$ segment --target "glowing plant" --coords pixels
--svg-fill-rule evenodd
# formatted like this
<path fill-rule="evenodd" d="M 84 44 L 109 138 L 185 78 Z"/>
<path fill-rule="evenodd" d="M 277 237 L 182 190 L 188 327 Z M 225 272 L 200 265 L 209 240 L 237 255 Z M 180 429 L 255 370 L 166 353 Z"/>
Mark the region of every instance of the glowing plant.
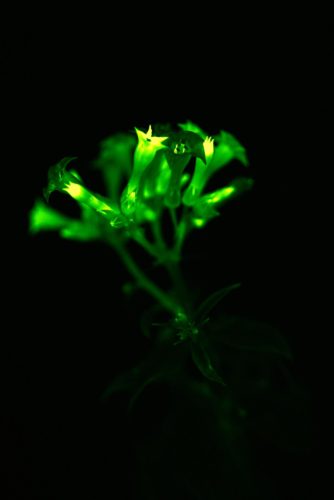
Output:
<path fill-rule="evenodd" d="M 76 158 L 65 158 L 49 169 L 49 181 L 44 193 L 47 201 L 54 190 L 66 193 L 79 203 L 82 211 L 82 219 L 75 220 L 60 214 L 39 199 L 31 211 L 30 228 L 33 233 L 45 230 L 58 230 L 62 237 L 80 240 L 103 239 L 114 247 L 137 282 L 138 286 L 146 290 L 175 318 L 183 317 L 182 324 L 192 324 L 194 320 L 189 302 L 181 299 L 179 288 L 174 294 L 168 294 L 147 277 L 131 257 L 126 248 L 127 241 L 133 239 L 147 251 L 160 265 L 164 265 L 175 279 L 184 241 L 191 230 L 201 228 L 211 219 L 219 215 L 219 207 L 228 200 L 240 194 L 252 185 L 251 179 L 239 178 L 229 185 L 207 194 L 203 194 L 207 181 L 214 172 L 235 158 L 248 165 L 247 157 L 244 149 L 236 139 L 226 132 L 222 132 L 214 138 L 208 136 L 192 122 L 179 125 L 177 132 L 166 127 L 162 134 L 153 131 L 150 125 L 146 133 L 136 128 L 137 142 L 132 134 L 119 134 L 109 138 L 102 143 L 101 153 L 96 163 L 103 173 L 107 188 L 108 198 L 95 194 L 86 188 L 78 172 L 70 167 Z M 173 244 L 170 248 L 165 243 L 163 222 L 163 214 L 166 210 L 170 212 L 174 230 Z M 196 161 L 192 178 L 186 169 L 193 157 Z M 147 237 L 148 228 L 153 236 L 153 241 Z M 120 189 L 126 178 L 127 183 L 121 194 Z"/>
<path fill-rule="evenodd" d="M 252 406 L 255 393 L 270 373 L 268 366 L 272 363 L 272 355 L 290 359 L 289 347 L 276 330 L 258 323 L 223 314 L 216 326 L 210 318 L 211 312 L 226 295 L 240 286 L 236 283 L 214 292 L 201 303 L 197 303 L 184 280 L 180 268 L 184 242 L 192 231 L 202 231 L 211 219 L 219 216 L 221 207 L 250 188 L 254 182 L 248 177 L 238 177 L 228 184 L 207 193 L 208 182 L 216 172 L 235 159 L 247 168 L 248 161 L 245 149 L 232 135 L 224 131 L 211 137 L 198 126 L 188 121 L 175 129 L 168 126 L 149 126 L 147 132 L 136 128 L 134 133 L 119 133 L 102 141 L 99 156 L 94 163 L 104 176 L 106 196 L 94 193 L 86 187 L 80 175 L 73 167 L 76 158 L 65 158 L 49 169 L 48 184 L 44 192 L 45 201 L 38 199 L 30 212 L 30 230 L 33 234 L 43 231 L 58 231 L 61 237 L 80 241 L 101 240 L 113 247 L 134 279 L 137 286 L 149 293 L 154 300 L 152 307 L 143 313 L 141 324 L 143 332 L 154 341 L 153 354 L 129 372 L 118 375 L 104 395 L 109 396 L 116 391 L 131 391 L 130 409 L 148 385 L 158 381 L 178 381 L 177 385 L 191 395 L 205 399 L 205 404 L 215 416 L 214 427 L 224 437 L 220 444 L 225 447 L 229 441 L 234 453 L 241 431 L 240 421 L 230 413 L 232 406 L 242 419 L 247 413 L 244 406 Z M 242 403 L 230 392 L 226 391 L 225 372 L 221 369 L 224 357 L 229 356 L 226 346 L 265 356 L 266 360 L 256 358 L 256 362 L 265 367 L 265 373 L 260 380 L 250 380 L 246 370 L 242 371 L 236 361 L 237 370 L 230 377 Z M 128 244 L 132 239 L 151 256 L 155 265 L 164 268 L 170 277 L 171 289 L 164 290 L 147 274 L 131 255 Z M 61 214 L 47 203 L 53 191 L 58 191 L 74 199 L 81 208 L 81 217 L 77 219 Z M 192 380 L 185 368 L 189 353 L 202 381 Z M 251 402 L 245 396 L 243 387 L 237 390 L 237 378 L 242 386 L 254 387 Z M 255 364 L 253 357 L 246 363 Z"/>
<path fill-rule="evenodd" d="M 209 136 L 195 124 L 189 121 L 173 129 L 168 126 L 152 128 L 151 124 L 146 132 L 135 128 L 135 134 L 117 134 L 102 141 L 99 158 L 94 163 L 103 172 L 108 198 L 94 193 L 86 187 L 78 172 L 72 168 L 76 158 L 67 157 L 49 169 L 48 184 L 44 191 L 46 202 L 54 191 L 59 191 L 72 197 L 80 205 L 82 216 L 77 220 L 61 214 L 41 200 L 37 200 L 30 213 L 30 229 L 32 233 L 55 230 L 64 238 L 84 241 L 100 239 L 108 243 L 116 250 L 139 287 L 147 291 L 156 301 L 156 311 L 165 310 L 171 315 L 168 324 L 174 344 L 191 338 L 197 345 L 202 324 L 208 321 L 207 315 L 216 302 L 239 285 L 234 285 L 215 294 L 198 309 L 196 314 L 180 272 L 179 264 L 184 240 L 191 231 L 201 229 L 213 218 L 219 215 L 219 209 L 223 204 L 251 187 L 253 182 L 250 178 L 240 177 L 228 185 L 206 194 L 205 187 L 210 177 L 218 170 L 234 159 L 239 160 L 247 168 L 248 160 L 244 147 L 229 133 L 222 131 L 214 137 Z M 173 285 L 173 292 L 166 292 L 147 276 L 129 253 L 127 244 L 132 238 L 152 256 L 157 265 L 164 266 L 170 275 Z M 207 354 L 200 362 L 192 346 L 194 361 L 209 379 L 222 380 L 215 373 Z M 166 244 L 166 231 L 165 212 L 169 212 L 173 234 L 171 246 Z M 193 161 L 193 176 L 186 170 Z"/>

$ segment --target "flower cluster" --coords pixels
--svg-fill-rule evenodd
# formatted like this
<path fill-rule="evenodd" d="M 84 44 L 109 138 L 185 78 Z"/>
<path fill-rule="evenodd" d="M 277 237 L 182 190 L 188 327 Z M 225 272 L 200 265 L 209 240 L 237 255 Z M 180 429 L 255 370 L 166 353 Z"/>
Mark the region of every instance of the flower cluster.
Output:
<path fill-rule="evenodd" d="M 44 193 L 47 201 L 54 190 L 66 193 L 78 202 L 82 211 L 81 220 L 75 220 L 58 213 L 43 201 L 38 200 L 32 210 L 30 217 L 30 226 L 32 233 L 44 230 L 58 230 L 62 237 L 81 240 L 101 238 L 105 231 L 122 231 L 125 235 L 138 237 L 145 224 L 153 224 L 160 220 L 164 209 L 173 211 L 176 232 L 182 240 L 192 228 L 201 228 L 211 219 L 219 214 L 218 208 L 228 200 L 252 186 L 252 180 L 244 177 L 238 178 L 233 182 L 210 193 L 205 193 L 205 187 L 213 174 L 234 159 L 238 160 L 245 166 L 249 165 L 245 149 L 232 135 L 223 131 L 212 138 L 191 121 L 178 126 L 177 131 L 168 127 L 157 126 L 154 131 L 150 125 L 147 132 L 135 128 L 135 134 L 117 134 L 104 140 L 101 145 L 100 155 L 94 163 L 102 172 L 106 184 L 107 198 L 94 193 L 87 189 L 78 173 L 67 166 L 76 158 L 65 158 L 49 169 L 49 181 Z M 182 215 L 178 222 L 175 216 L 183 206 Z"/>

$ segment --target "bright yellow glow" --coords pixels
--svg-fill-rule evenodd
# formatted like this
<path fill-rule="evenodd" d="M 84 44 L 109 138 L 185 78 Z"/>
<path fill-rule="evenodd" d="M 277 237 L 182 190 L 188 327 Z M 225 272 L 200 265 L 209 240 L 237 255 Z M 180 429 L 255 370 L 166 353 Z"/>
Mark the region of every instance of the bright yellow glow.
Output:
<path fill-rule="evenodd" d="M 208 203 L 218 203 L 222 201 L 231 195 L 235 192 L 235 187 L 231 186 L 229 186 L 227 187 L 215 192 L 212 196 L 213 197 L 208 198 Z"/>
<path fill-rule="evenodd" d="M 224 198 L 228 196 L 229 196 L 235 192 L 235 187 L 233 186 L 228 186 L 230 187 L 223 188 L 221 191 L 221 197 Z"/>
<path fill-rule="evenodd" d="M 72 182 L 70 182 L 63 190 L 67 192 L 70 196 L 77 200 L 83 197 L 85 193 L 85 189 L 80 185 Z"/>
<path fill-rule="evenodd" d="M 214 151 L 214 139 L 208 136 L 205 140 L 204 139 L 203 146 L 207 163 L 207 165 L 210 161 L 213 155 Z"/>
<path fill-rule="evenodd" d="M 142 146 L 147 147 L 149 147 L 157 150 L 158 149 L 165 147 L 162 143 L 163 142 L 167 139 L 169 138 L 167 137 L 158 137 L 152 136 L 152 129 L 151 125 L 150 125 L 147 132 L 146 133 L 136 128 L 135 129 L 135 130 L 137 134 L 139 143 L 138 146 L 144 145 Z"/>

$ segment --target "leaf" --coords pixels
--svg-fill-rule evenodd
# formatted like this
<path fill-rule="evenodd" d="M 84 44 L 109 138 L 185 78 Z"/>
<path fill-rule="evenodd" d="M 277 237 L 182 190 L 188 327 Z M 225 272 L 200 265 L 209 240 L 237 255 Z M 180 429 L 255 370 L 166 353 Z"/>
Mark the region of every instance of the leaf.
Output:
<path fill-rule="evenodd" d="M 109 386 L 101 396 L 102 400 L 106 400 L 117 393 L 126 392 L 131 393 L 128 402 L 128 412 L 132 411 L 136 402 L 147 387 L 156 382 L 165 378 L 166 374 L 163 370 L 150 372 L 149 368 L 143 365 L 134 368 L 115 377 L 115 378 Z"/>
<path fill-rule="evenodd" d="M 201 373 L 208 379 L 216 382 L 221 384 L 225 386 L 226 385 L 219 375 L 216 371 L 211 362 L 209 355 L 204 347 L 200 343 L 196 342 L 191 342 L 191 348 L 192 358 L 195 364 Z"/>
<path fill-rule="evenodd" d="M 213 293 L 206 299 L 202 303 L 199 307 L 197 313 L 197 322 L 202 323 L 206 319 L 208 315 L 219 302 L 232 291 L 240 287 L 240 283 L 236 283 L 228 287 L 225 287 Z"/>
<path fill-rule="evenodd" d="M 215 332 L 216 338 L 225 344 L 238 349 L 259 352 L 275 354 L 290 360 L 292 359 L 292 354 L 289 345 L 279 330 L 275 327 L 255 320 L 231 316 L 225 316 L 211 326 Z"/>
<path fill-rule="evenodd" d="M 184 360 L 187 353 L 186 349 L 181 348 L 177 349 L 169 343 L 161 345 L 157 345 L 146 357 L 146 358 L 131 369 L 116 376 L 101 396 L 101 400 L 105 400 L 118 392 L 130 392 L 130 397 L 128 410 L 131 411 L 135 403 L 147 386 L 157 381 L 164 380 L 174 380 L 178 375 L 184 364 Z"/>

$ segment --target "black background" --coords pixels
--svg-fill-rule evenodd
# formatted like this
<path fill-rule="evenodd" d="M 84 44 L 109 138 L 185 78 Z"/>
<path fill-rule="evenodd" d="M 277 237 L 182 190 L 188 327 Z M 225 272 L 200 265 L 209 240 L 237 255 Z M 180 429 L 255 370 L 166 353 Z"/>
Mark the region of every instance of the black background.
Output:
<path fill-rule="evenodd" d="M 59 239 L 54 235 L 41 235 L 31 239 L 27 234 L 27 213 L 45 185 L 48 167 L 64 156 L 78 156 L 80 173 L 99 188 L 99 179 L 89 171 L 89 162 L 96 155 L 98 142 L 110 133 L 161 122 L 177 123 L 190 119 L 213 134 L 222 128 L 236 135 L 248 151 L 255 187 L 243 200 L 226 208 L 226 212 L 206 229 L 192 236 L 185 250 L 193 256 L 185 273 L 199 285 L 205 293 L 233 279 L 244 283 L 234 308 L 239 312 L 281 327 L 295 356 L 293 373 L 312 395 L 315 390 L 314 370 L 321 362 L 312 336 L 307 333 L 309 318 L 305 310 L 307 292 L 314 270 L 312 263 L 314 232 L 312 195 L 304 182 L 314 177 L 314 143 L 325 124 L 329 83 L 327 70 L 331 27 L 323 20 L 283 22 L 270 16 L 266 23 L 245 21 L 230 25 L 225 18 L 216 19 L 212 13 L 177 16 L 170 12 L 147 21 L 132 16 L 131 23 L 125 12 L 112 16 L 109 27 L 65 23 L 5 31 L 3 38 L 3 105 L 5 121 L 4 167 L 6 210 L 3 249 L 7 249 L 3 280 L 10 307 L 9 321 L 4 321 L 6 399 L 4 425 L 6 474 L 11 498 L 71 498 L 75 495 L 102 498 L 120 484 L 125 490 L 131 474 L 131 451 L 126 429 L 122 424 L 121 398 L 113 407 L 101 408 L 99 397 L 116 372 L 129 366 L 150 348 L 136 325 L 141 309 L 151 300 L 138 293 L 129 304 L 119 290 L 128 276 L 113 252 L 99 244 L 79 245 Z M 281 499 L 289 489 L 298 498 L 312 497 L 319 442 L 315 437 L 313 449 L 291 464 L 294 473 L 281 463 Z M 197 269 L 193 247 L 210 259 Z"/>

